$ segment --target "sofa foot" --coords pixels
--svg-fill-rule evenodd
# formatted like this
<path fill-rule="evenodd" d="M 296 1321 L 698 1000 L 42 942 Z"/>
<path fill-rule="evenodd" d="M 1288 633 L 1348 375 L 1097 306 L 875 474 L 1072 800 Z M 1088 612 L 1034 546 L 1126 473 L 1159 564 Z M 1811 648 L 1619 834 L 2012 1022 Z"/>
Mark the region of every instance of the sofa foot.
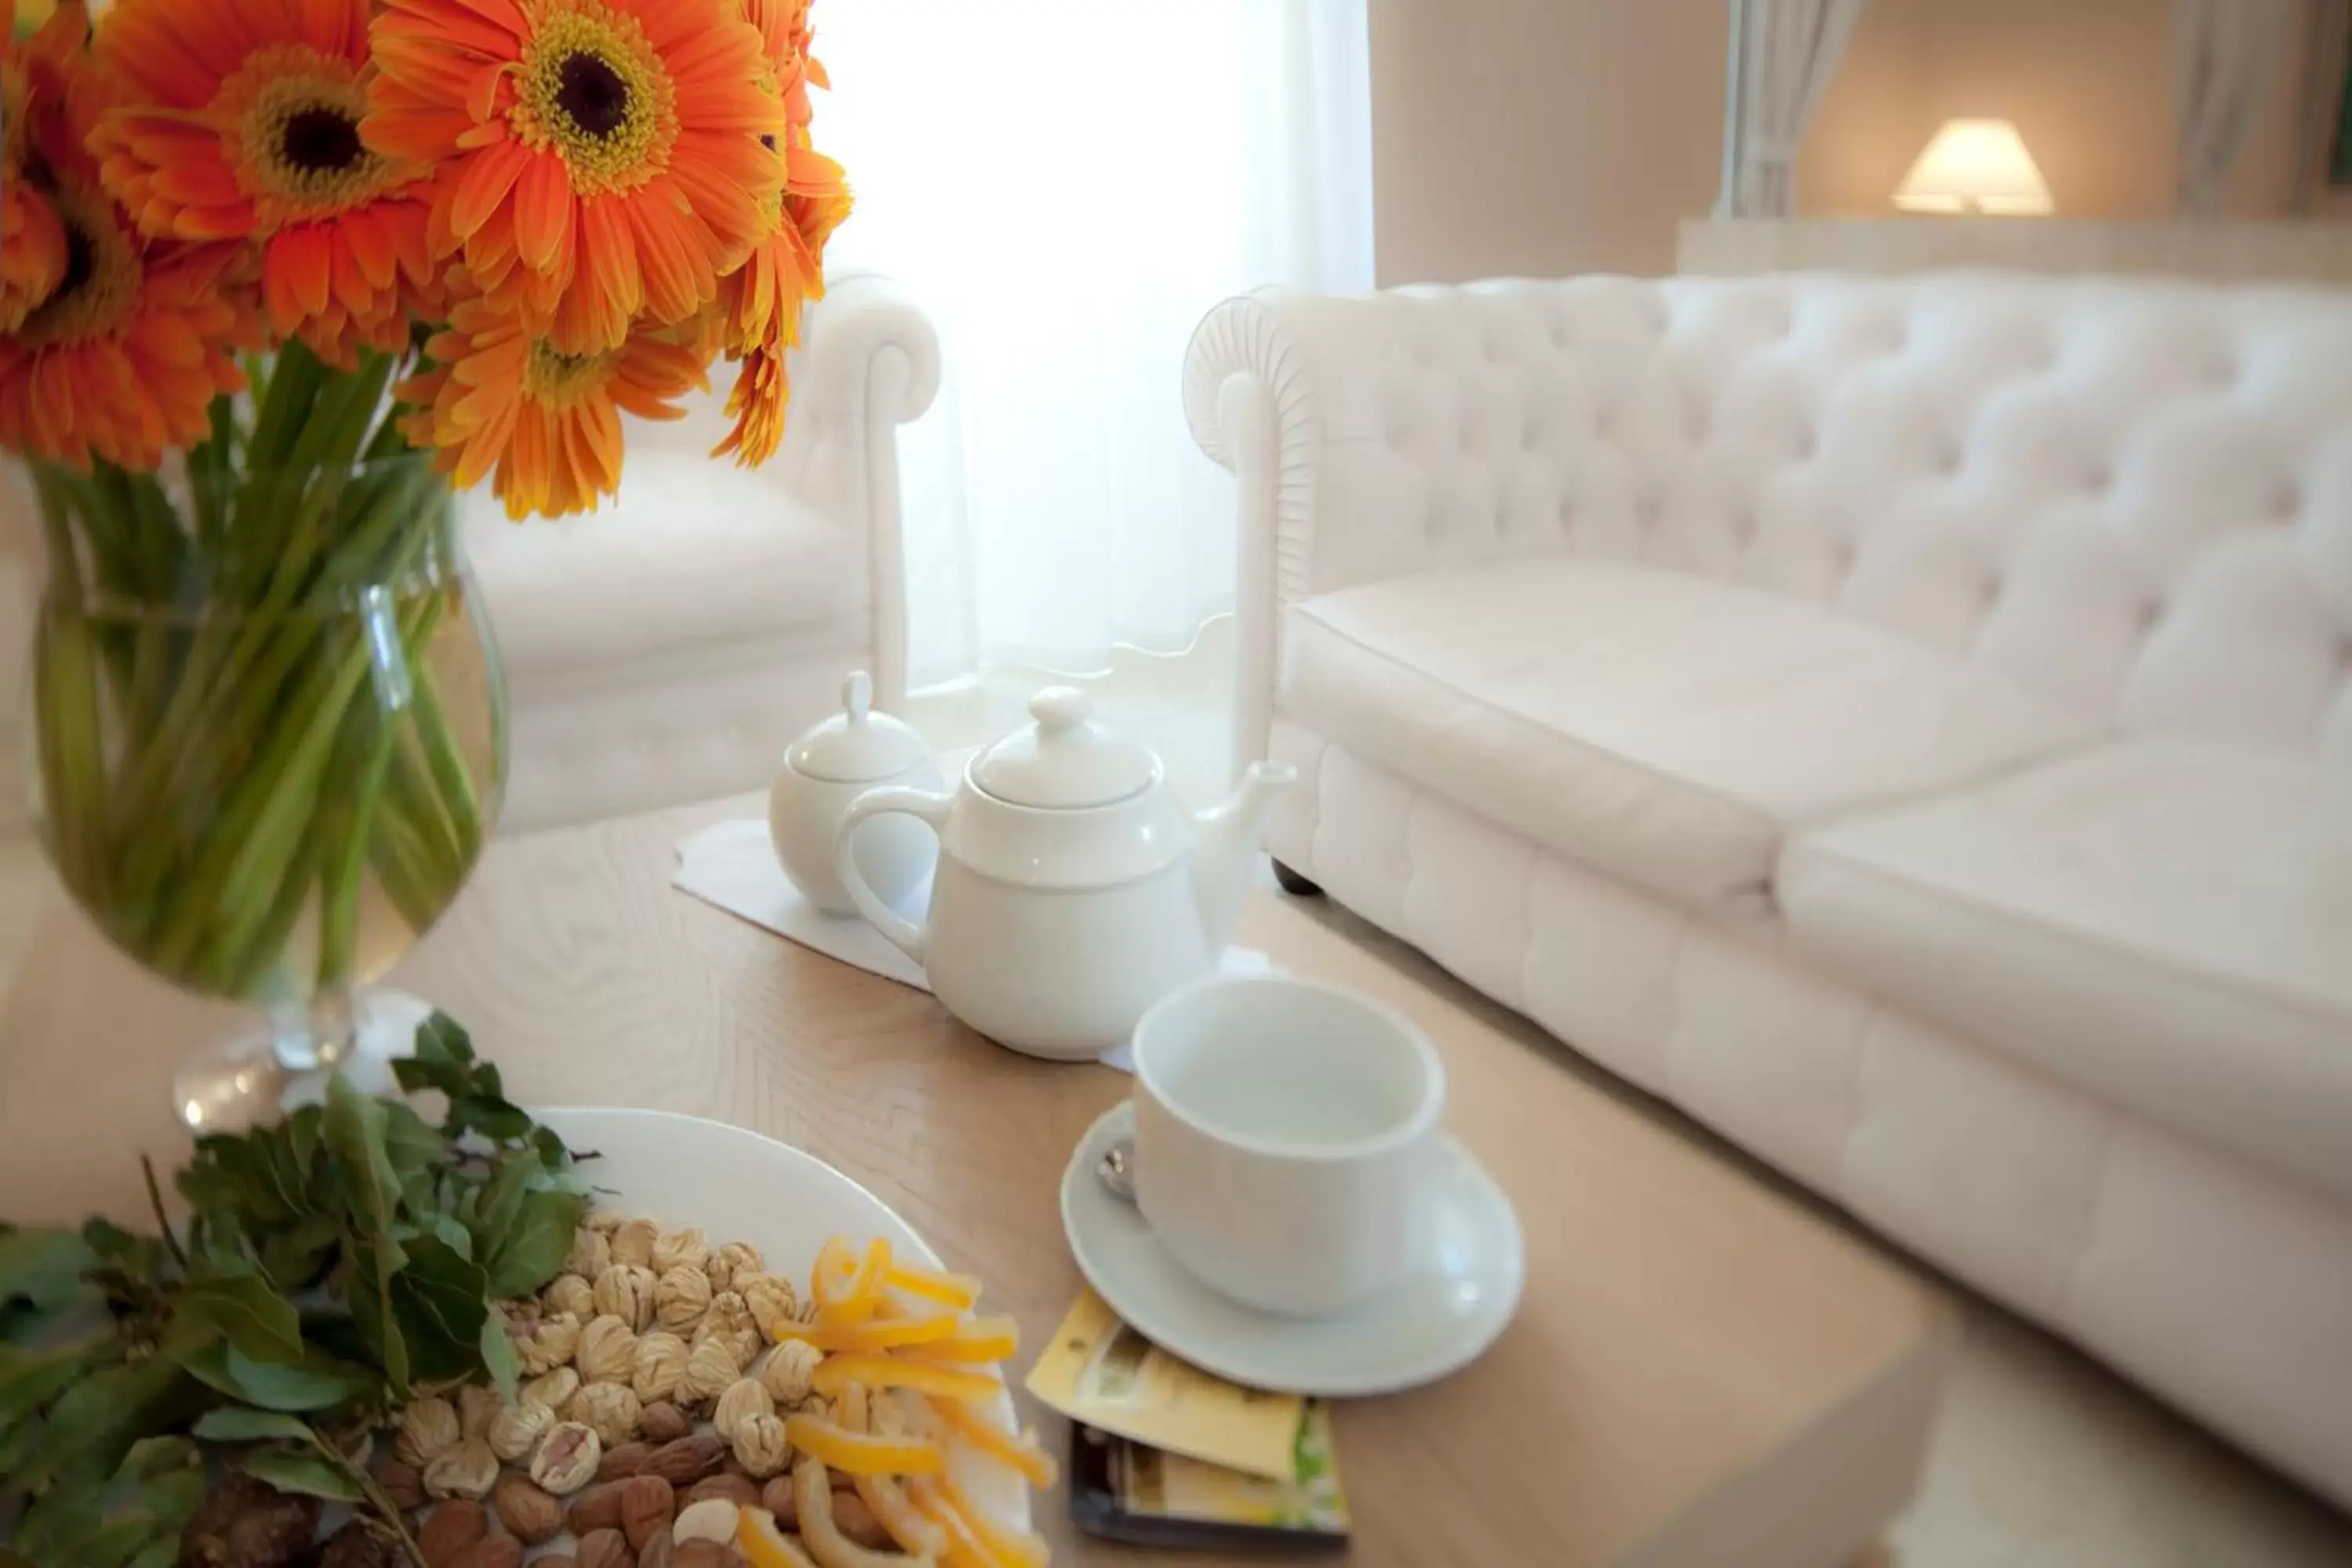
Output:
<path fill-rule="evenodd" d="M 1323 890 L 1319 885 L 1298 873 L 1276 858 L 1272 864 L 1276 881 L 1282 891 L 1294 896 L 1304 897 L 1321 896 Z"/>

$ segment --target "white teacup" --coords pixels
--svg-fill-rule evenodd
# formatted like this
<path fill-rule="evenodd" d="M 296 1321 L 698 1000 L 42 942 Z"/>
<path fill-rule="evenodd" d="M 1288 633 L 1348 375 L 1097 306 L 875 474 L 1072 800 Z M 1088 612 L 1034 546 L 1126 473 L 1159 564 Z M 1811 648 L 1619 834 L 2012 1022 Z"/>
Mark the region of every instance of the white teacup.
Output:
<path fill-rule="evenodd" d="M 1213 1289 L 1252 1307 L 1291 1316 L 1323 1316 L 1368 1301 L 1402 1282 L 1413 1268 L 1418 1210 L 1445 1099 L 1444 1067 L 1430 1041 L 1402 1017 L 1374 1001 L 1329 985 L 1277 976 L 1204 981 L 1165 998 L 1143 1016 L 1135 1031 L 1135 1198 L 1146 1221 L 1171 1255 Z"/>

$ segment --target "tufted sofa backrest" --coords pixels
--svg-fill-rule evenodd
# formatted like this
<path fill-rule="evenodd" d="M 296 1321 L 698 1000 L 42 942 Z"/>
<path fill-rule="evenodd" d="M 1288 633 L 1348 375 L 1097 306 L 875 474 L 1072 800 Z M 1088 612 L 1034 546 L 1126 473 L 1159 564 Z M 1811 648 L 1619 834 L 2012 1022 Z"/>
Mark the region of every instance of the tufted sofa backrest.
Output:
<path fill-rule="evenodd" d="M 1703 574 L 1824 603 L 1969 659 L 2124 731 L 2183 732 L 2315 752 L 2352 769 L 2352 293 L 1997 275 L 1504 281 L 1340 300 L 1266 292 L 1247 302 L 1284 346 L 1285 401 L 1309 411 L 1311 551 L 1284 567 L 1283 598 L 1410 571 L 1561 551 Z"/>

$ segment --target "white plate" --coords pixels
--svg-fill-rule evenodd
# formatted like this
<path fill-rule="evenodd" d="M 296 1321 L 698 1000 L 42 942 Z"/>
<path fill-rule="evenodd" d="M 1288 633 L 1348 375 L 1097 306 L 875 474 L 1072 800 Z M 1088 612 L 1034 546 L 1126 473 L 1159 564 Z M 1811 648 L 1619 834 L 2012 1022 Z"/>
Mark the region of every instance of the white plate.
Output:
<path fill-rule="evenodd" d="M 698 1226 L 715 1244 L 740 1239 L 757 1247 L 771 1269 L 803 1285 L 826 1237 L 838 1233 L 861 1245 L 879 1235 L 898 1255 L 929 1268 L 945 1265 L 917 1232 L 871 1193 L 823 1161 L 777 1141 L 727 1124 L 670 1112 L 611 1109 L 555 1109 L 532 1112 L 576 1152 L 600 1154 L 579 1169 L 600 1191 L 598 1204 L 655 1219 L 665 1226 Z M 1020 1479 L 957 1441 L 950 1440 L 949 1470 L 977 1504 L 1017 1529 L 1030 1529 L 1029 1496 Z M 1010 1395 L 1001 1394 L 988 1411 L 1008 1430 L 1017 1425 Z"/>
<path fill-rule="evenodd" d="M 1331 1318 L 1295 1319 L 1263 1312 L 1220 1296 L 1164 1252 L 1136 1208 L 1104 1189 L 1095 1169 L 1111 1141 L 1133 1134 L 1132 1103 L 1122 1102 L 1099 1119 L 1080 1141 L 1062 1178 L 1061 1209 L 1066 1233 L 1082 1274 L 1118 1316 L 1155 1343 L 1208 1372 L 1254 1388 L 1332 1397 L 1392 1393 L 1436 1380 L 1470 1363 L 1499 1335 L 1515 1312 L 1525 1278 L 1520 1228 L 1508 1199 L 1474 1158 L 1450 1137 L 1444 1140 L 1443 1172 L 1432 1192 L 1427 1253 L 1412 1277 L 1388 1296 Z"/>

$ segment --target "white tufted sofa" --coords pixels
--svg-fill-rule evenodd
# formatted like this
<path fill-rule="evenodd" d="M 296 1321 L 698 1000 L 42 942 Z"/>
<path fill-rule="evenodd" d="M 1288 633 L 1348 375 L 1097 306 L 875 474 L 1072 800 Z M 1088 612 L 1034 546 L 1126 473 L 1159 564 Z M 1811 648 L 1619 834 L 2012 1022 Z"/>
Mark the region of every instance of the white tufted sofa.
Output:
<path fill-rule="evenodd" d="M 511 831 L 586 820 L 766 787 L 789 740 L 832 709 L 849 669 L 871 669 L 877 707 L 898 708 L 906 691 L 905 582 L 895 434 L 928 408 L 939 384 L 939 349 L 933 327 L 896 286 L 876 277 L 835 279 L 826 299 L 812 307 L 791 367 L 793 395 L 784 446 L 764 468 L 746 471 L 707 455 L 726 429 L 716 394 L 677 426 L 633 424 L 621 497 L 593 516 L 512 524 L 485 489 L 466 497 L 467 550 L 489 611 L 508 675 L 513 745 L 503 828 Z"/>
<path fill-rule="evenodd" d="M 1307 780 L 1270 835 L 1278 859 L 1621 1075 L 1679 1105 L 1990 1294 L 2063 1331 L 2341 1502 L 2352 1505 L 2352 295 L 1956 275 L 1504 282 L 1338 300 L 1268 291 L 1220 307 L 1198 331 L 1184 384 L 1195 437 L 1236 473 L 1244 531 L 1238 754 L 1293 760 Z"/>

